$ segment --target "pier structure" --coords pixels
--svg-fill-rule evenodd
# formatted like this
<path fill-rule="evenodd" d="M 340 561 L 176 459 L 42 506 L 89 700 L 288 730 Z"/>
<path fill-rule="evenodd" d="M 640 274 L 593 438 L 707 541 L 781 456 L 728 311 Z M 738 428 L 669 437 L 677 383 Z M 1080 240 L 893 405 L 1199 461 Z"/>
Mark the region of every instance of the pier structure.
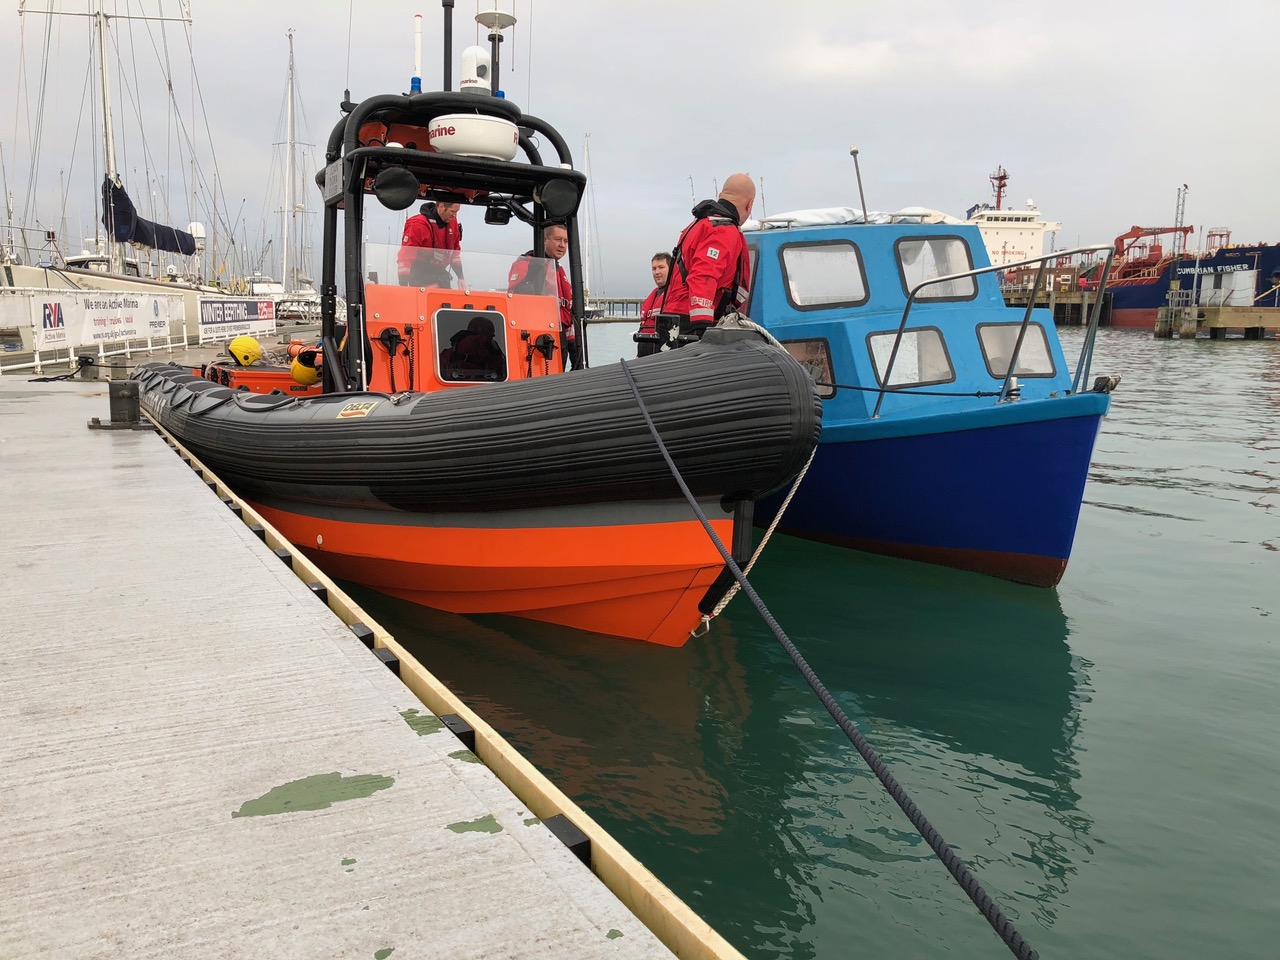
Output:
<path fill-rule="evenodd" d="M 1280 308 L 1255 306 L 1194 306 L 1176 302 L 1157 309 L 1154 333 L 1156 339 L 1195 339 L 1203 330 L 1211 340 L 1224 339 L 1229 329 L 1240 329 L 1245 340 L 1260 340 L 1266 338 L 1269 332 L 1273 336 L 1280 335 Z"/>
<path fill-rule="evenodd" d="M 1088 323 L 1090 310 L 1097 299 L 1097 291 L 1074 289 L 1064 285 L 1043 286 L 1036 293 L 1033 306 L 1048 309 L 1051 313 L 1055 324 L 1067 326 L 1082 326 Z M 1002 294 L 1007 305 L 1013 307 L 1026 307 L 1032 299 L 1032 286 L 1002 286 Z M 1100 327 L 1109 325 L 1110 319 L 1111 297 L 1109 292 L 1104 292 L 1099 323 Z"/>
<path fill-rule="evenodd" d="M 586 309 L 588 322 L 593 323 L 622 322 L 639 322 L 639 312 L 644 300 L 639 298 L 594 297 L 588 300 Z"/>
<path fill-rule="evenodd" d="M 185 450 L 129 417 L 129 381 L 36 381 L 0 376 L 0 471 L 7 483 L 0 507 L 6 547 L 0 558 L 0 602 L 13 641 L 0 650 L 0 818 L 5 856 L 0 864 L 0 957 L 102 958 L 166 956 L 387 957 L 741 958 L 732 948 L 422 666 L 344 593 Z"/>
<path fill-rule="evenodd" d="M 1269 331 L 1280 331 L 1280 306 L 1262 306 L 1257 300 L 1247 305 L 1232 305 L 1200 302 L 1196 289 L 1184 289 L 1176 281 L 1166 296 L 1166 303 L 1157 309 L 1153 335 L 1157 339 L 1195 339 L 1202 330 L 1212 340 L 1225 339 L 1229 330 L 1240 329 L 1245 340 L 1261 340 L 1266 338 Z"/>

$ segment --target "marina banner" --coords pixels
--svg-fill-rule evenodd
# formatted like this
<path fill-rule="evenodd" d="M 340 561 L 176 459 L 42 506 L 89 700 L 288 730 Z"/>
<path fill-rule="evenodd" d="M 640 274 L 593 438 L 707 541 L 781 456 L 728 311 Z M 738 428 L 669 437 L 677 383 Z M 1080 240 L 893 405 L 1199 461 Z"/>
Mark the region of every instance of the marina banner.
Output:
<path fill-rule="evenodd" d="M 227 340 L 243 334 L 254 335 L 275 333 L 275 302 L 268 298 L 201 298 L 198 303 L 199 313 L 199 343 Z"/>
<path fill-rule="evenodd" d="M 42 292 L 31 297 L 29 303 L 33 349 L 69 348 L 125 340 L 157 339 L 169 336 L 171 322 L 181 323 L 183 316 L 183 297 L 179 294 L 146 294 L 110 291 L 70 291 L 63 293 Z"/>

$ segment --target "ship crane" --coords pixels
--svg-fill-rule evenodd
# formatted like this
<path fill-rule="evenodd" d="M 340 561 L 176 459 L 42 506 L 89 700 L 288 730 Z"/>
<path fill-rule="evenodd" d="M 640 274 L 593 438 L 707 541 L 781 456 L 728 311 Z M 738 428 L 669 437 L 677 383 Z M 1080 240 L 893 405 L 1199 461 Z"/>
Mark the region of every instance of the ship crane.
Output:
<path fill-rule="evenodd" d="M 1115 250 L 1117 259 L 1123 258 L 1136 241 L 1142 238 L 1167 234 L 1180 233 L 1184 241 L 1187 236 L 1194 232 L 1194 226 L 1157 227 L 1142 227 L 1134 225 L 1129 230 L 1115 238 Z"/>

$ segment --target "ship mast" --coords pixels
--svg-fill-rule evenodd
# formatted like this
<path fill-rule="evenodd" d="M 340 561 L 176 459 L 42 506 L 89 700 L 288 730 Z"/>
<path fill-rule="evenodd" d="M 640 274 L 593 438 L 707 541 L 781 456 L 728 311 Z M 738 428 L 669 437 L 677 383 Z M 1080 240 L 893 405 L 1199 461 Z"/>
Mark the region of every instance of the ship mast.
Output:
<path fill-rule="evenodd" d="M 1000 164 L 997 169 L 989 178 L 992 184 L 995 197 L 995 209 L 1000 211 L 1008 179 L 1008 174 Z"/>

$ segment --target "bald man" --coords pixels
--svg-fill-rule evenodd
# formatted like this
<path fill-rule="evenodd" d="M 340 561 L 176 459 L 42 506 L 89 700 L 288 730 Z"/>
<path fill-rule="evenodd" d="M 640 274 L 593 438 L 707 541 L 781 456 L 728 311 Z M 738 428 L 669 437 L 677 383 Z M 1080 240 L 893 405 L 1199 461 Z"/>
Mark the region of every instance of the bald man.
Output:
<path fill-rule="evenodd" d="M 674 261 L 660 312 L 679 317 L 680 343 L 696 339 L 728 313 L 745 308 L 750 287 L 750 262 L 740 226 L 751 214 L 756 186 L 746 174 L 736 173 L 727 178 L 717 200 L 705 200 L 693 208 L 694 221 L 682 232 L 673 253 Z"/>

